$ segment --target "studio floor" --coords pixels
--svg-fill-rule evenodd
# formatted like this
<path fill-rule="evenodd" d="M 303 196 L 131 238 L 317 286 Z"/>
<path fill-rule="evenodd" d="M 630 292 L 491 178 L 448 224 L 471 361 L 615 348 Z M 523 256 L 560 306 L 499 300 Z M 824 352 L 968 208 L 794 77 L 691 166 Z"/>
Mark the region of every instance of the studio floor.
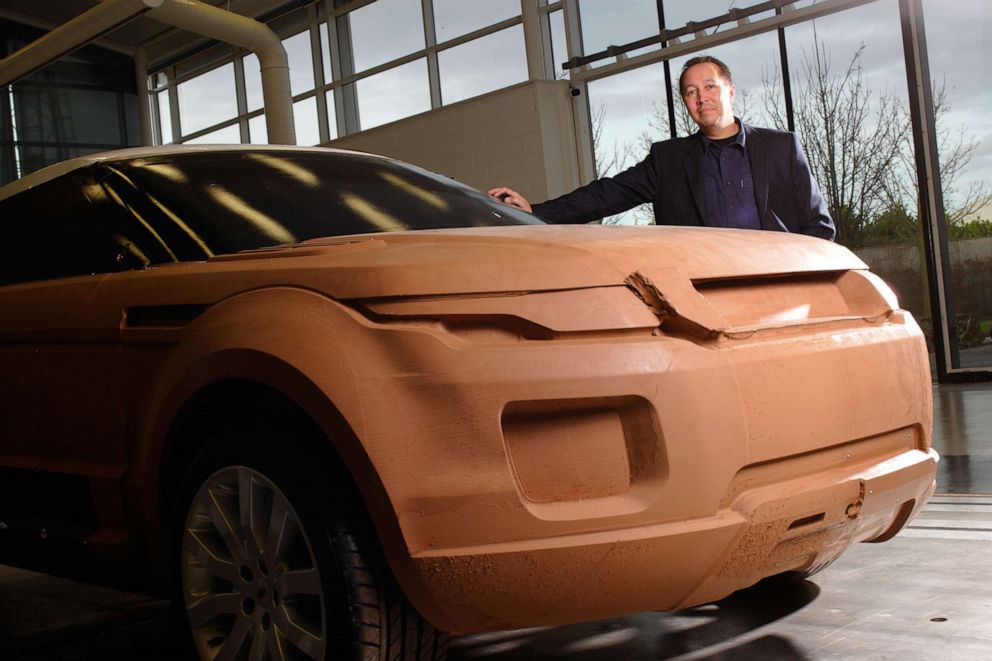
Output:
<path fill-rule="evenodd" d="M 587 661 L 669 659 L 710 659 L 815 660 L 838 659 L 987 660 L 992 658 L 992 384 L 934 386 L 934 446 L 941 454 L 937 494 L 912 524 L 889 543 L 857 545 L 813 579 L 789 585 L 763 583 L 714 604 L 672 613 L 643 613 L 623 618 L 570 626 L 478 634 L 452 640 L 451 661 L 486 660 L 577 659 Z M 169 605 L 149 597 L 89 586 L 0 564 L 0 660 L 55 660 L 111 658 L 175 659 Z"/>

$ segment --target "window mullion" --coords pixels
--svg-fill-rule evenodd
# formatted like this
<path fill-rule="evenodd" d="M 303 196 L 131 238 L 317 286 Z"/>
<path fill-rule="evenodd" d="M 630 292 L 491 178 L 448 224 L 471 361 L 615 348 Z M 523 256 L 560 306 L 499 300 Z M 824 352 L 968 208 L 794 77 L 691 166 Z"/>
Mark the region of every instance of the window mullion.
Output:
<path fill-rule="evenodd" d="M 166 72 L 167 82 L 167 91 L 170 107 L 170 122 L 172 129 L 172 142 L 178 144 L 182 142 L 181 127 L 179 113 L 178 89 L 178 84 L 176 80 L 176 69 L 174 65 L 167 68 Z"/>
<path fill-rule="evenodd" d="M 334 79 L 339 81 L 354 74 L 354 59 L 350 28 L 350 20 L 348 14 L 332 18 L 334 30 L 329 30 L 329 39 L 332 45 L 332 54 L 337 54 L 337 66 L 333 65 L 334 59 L 332 57 L 332 68 L 339 69 Z M 338 130 L 343 134 L 350 134 L 360 131 L 359 109 L 355 84 L 347 84 L 339 87 L 335 95 L 336 108 L 340 106 L 338 114 Z"/>
<path fill-rule="evenodd" d="M 235 89 L 236 91 L 236 103 L 241 143 L 251 143 L 251 138 L 248 124 L 247 111 L 247 101 L 244 68 L 244 57 L 235 57 L 234 62 Z"/>
<path fill-rule="evenodd" d="M 424 31 L 426 46 L 426 54 L 431 105 L 432 109 L 440 107 L 442 102 L 436 43 L 436 34 L 433 5 L 433 0 L 421 0 Z"/>

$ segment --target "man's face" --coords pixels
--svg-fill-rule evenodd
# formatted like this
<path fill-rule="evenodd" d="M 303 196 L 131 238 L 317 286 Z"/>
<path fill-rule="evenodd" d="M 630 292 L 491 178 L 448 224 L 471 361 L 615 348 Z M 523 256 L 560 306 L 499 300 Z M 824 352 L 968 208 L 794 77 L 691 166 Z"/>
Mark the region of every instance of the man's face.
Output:
<path fill-rule="evenodd" d="M 736 89 L 722 77 L 717 67 L 713 63 L 704 62 L 693 66 L 686 71 L 683 81 L 683 100 L 691 117 L 705 136 L 722 137 L 734 124 L 732 104 Z"/>

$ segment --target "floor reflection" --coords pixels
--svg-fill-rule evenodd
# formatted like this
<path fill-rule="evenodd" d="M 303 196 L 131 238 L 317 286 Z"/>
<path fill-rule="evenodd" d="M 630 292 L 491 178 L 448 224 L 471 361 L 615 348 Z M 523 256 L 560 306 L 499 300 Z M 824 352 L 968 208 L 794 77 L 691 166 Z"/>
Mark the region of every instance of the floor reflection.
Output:
<path fill-rule="evenodd" d="M 978 347 L 968 348 L 959 350 L 959 367 L 964 368 L 987 368 L 992 366 L 992 341 L 986 339 L 986 343 Z"/>
<path fill-rule="evenodd" d="M 992 494 L 992 384 L 943 384 L 934 386 L 934 421 L 933 446 L 942 456 L 938 469 L 938 493 L 965 494 Z"/>
<path fill-rule="evenodd" d="M 543 660 L 572 659 L 594 661 L 606 659 L 666 659 L 715 653 L 735 659 L 769 659 L 797 661 L 809 658 L 787 638 L 777 635 L 750 637 L 754 631 L 794 614 L 813 602 L 820 593 L 819 587 L 811 581 L 772 578 L 715 603 L 671 613 L 641 613 L 618 619 L 549 628 L 539 628 L 481 634 L 457 638 L 452 643 L 450 661 L 466 661 L 470 659 L 505 660 Z"/>

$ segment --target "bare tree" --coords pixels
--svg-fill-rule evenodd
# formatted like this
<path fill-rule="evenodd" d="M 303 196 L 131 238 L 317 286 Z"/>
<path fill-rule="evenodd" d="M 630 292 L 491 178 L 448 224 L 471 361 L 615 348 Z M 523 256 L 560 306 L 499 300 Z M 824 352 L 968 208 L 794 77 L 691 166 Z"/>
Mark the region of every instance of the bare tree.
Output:
<path fill-rule="evenodd" d="M 591 111 L 591 119 L 593 148 L 596 164 L 597 177 L 603 177 L 612 176 L 624 170 L 635 162 L 634 145 L 619 141 L 615 136 L 610 144 L 605 142 L 603 135 L 607 114 L 607 103 L 600 101 Z"/>
<path fill-rule="evenodd" d="M 915 210 L 919 199 L 910 116 L 905 103 L 885 91 L 875 95 L 864 86 L 861 59 L 865 46 L 861 45 L 853 54 L 846 67 L 839 71 L 833 69 L 827 48 L 817 37 L 815 31 L 811 51 L 804 50 L 796 88 L 803 91 L 796 96 L 794 111 L 795 126 L 838 229 L 838 241 L 850 245 L 859 245 L 869 237 L 899 239 L 917 235 Z M 946 115 L 950 108 L 943 84 L 935 86 L 934 111 L 947 223 L 960 224 L 992 199 L 987 181 L 972 182 L 962 191 L 956 190 L 956 183 L 966 170 L 977 147 L 975 140 L 968 137 L 963 126 L 956 132 L 946 128 Z M 777 73 L 772 77 L 764 76 L 764 106 L 773 127 L 784 129 L 786 125 L 785 113 L 774 94 L 781 82 Z"/>
<path fill-rule="evenodd" d="M 633 152 L 635 147 L 631 144 L 619 141 L 615 136 L 611 143 L 607 144 L 603 136 L 607 114 L 607 104 L 600 100 L 591 111 L 591 119 L 593 150 L 597 176 L 601 178 L 615 175 L 630 166 L 634 161 Z M 617 216 L 610 216 L 602 219 L 602 224 L 619 224 L 621 219 Z"/>
<path fill-rule="evenodd" d="M 804 50 L 799 73 L 801 94 L 797 95 L 794 104 L 795 127 L 803 144 L 813 173 L 819 184 L 837 228 L 837 241 L 849 245 L 856 245 L 862 232 L 875 218 L 890 206 L 893 172 L 900 160 L 909 129 L 897 99 L 884 92 L 876 95 L 864 85 L 861 59 L 865 46 L 859 46 L 843 71 L 834 71 L 826 44 L 816 38 L 815 31 L 811 50 Z M 772 80 L 765 78 L 765 111 L 776 127 L 784 129 L 787 125 L 784 110 L 778 103 L 774 92 L 779 82 L 777 73 Z"/>
<path fill-rule="evenodd" d="M 953 226 L 961 225 L 973 218 L 975 213 L 992 201 L 992 190 L 987 179 L 972 180 L 960 191 L 957 186 L 960 177 L 966 172 L 979 143 L 967 133 L 963 124 L 955 131 L 946 126 L 946 117 L 951 108 L 946 91 L 946 80 L 939 83 L 933 81 L 933 110 L 936 128 L 936 137 L 946 220 L 947 224 Z M 904 141 L 900 157 L 902 168 L 901 176 L 895 177 L 892 186 L 891 194 L 895 202 L 910 206 L 915 205 L 919 198 L 919 189 L 914 156 L 915 152 L 912 135 L 908 134 Z M 903 108 L 903 120 L 908 126 L 911 122 L 908 109 Z"/>

